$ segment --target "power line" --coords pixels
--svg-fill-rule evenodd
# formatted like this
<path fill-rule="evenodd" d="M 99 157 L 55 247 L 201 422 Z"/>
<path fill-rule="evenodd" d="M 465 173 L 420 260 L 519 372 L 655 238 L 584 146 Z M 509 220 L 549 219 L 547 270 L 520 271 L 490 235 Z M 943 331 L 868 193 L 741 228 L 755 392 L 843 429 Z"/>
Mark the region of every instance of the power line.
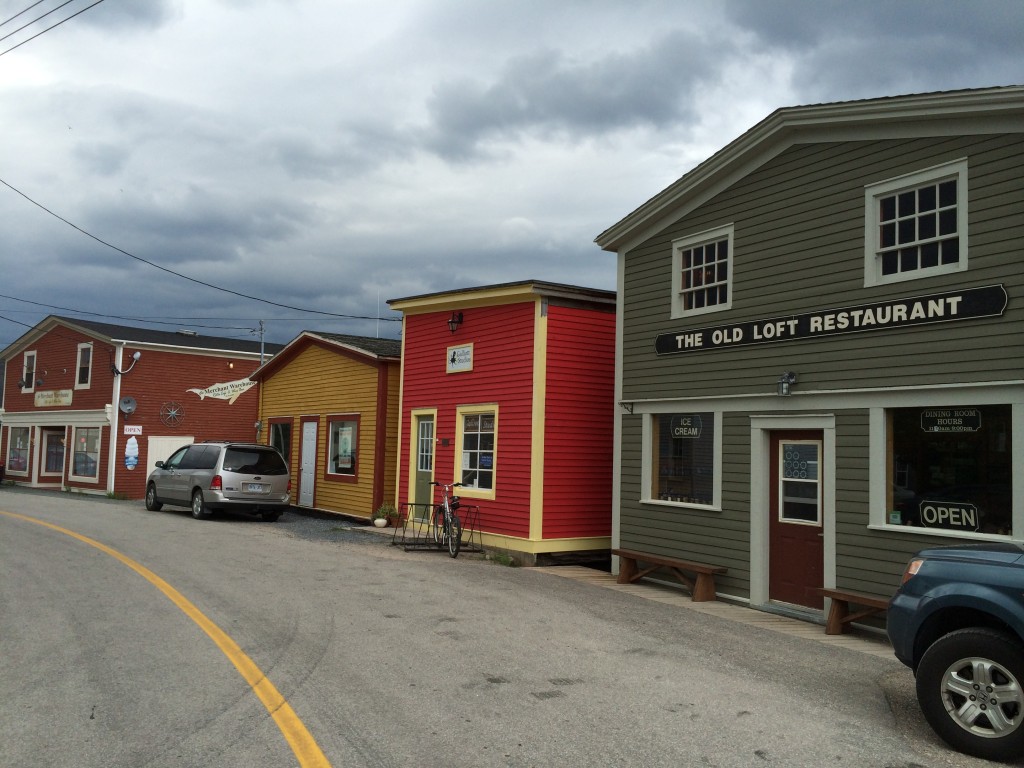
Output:
<path fill-rule="evenodd" d="M 23 14 L 35 7 L 41 4 L 45 0 L 37 0 L 36 2 L 2 22 L 0 22 L 0 27 L 4 26 Z"/>
<path fill-rule="evenodd" d="M 72 19 L 90 9 L 103 2 L 105 0 L 98 0 L 90 5 L 43 30 L 36 34 L 4 51 L 0 52 L 0 57 L 16 49 Z M 0 39 L 6 39 L 12 35 L 53 12 L 53 10 L 29 23 Z M 67 4 L 73 0 L 68 0 L 54 11 Z"/>
<path fill-rule="evenodd" d="M 231 290 L 187 276 L 143 258 L 135 255 L 112 244 L 87 231 L 49 209 L 27 195 L 1 178 L 0 183 L 7 187 L 34 205 L 82 234 L 111 249 L 142 263 L 185 280 L 232 295 L 286 309 L 331 317 L 349 319 L 382 320 L 393 322 L 400 322 L 400 318 L 380 318 L 369 316 L 353 315 L 314 310 L 281 303 Z"/>

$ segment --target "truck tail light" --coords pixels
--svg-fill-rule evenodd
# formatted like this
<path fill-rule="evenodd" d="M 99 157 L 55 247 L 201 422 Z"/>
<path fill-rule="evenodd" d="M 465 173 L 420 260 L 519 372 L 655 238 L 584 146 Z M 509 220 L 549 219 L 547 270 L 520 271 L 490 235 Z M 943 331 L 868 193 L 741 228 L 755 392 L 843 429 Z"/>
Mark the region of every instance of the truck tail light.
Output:
<path fill-rule="evenodd" d="M 215 475 L 211 480 L 210 485 L 210 489 L 219 491 L 223 489 L 223 483 L 221 475 Z"/>
<path fill-rule="evenodd" d="M 917 574 L 924 562 L 924 558 L 914 558 L 907 565 L 900 584 L 906 583 L 910 579 Z"/>

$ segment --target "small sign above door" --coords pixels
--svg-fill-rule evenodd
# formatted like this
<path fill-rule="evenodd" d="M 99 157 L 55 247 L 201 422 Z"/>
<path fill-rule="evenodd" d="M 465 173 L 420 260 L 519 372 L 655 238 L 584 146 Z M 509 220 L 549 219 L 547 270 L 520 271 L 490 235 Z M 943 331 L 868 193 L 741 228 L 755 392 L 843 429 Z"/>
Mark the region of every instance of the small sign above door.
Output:
<path fill-rule="evenodd" d="M 448 346 L 447 351 L 446 372 L 451 373 L 471 371 L 473 368 L 473 344 L 449 347 Z"/>

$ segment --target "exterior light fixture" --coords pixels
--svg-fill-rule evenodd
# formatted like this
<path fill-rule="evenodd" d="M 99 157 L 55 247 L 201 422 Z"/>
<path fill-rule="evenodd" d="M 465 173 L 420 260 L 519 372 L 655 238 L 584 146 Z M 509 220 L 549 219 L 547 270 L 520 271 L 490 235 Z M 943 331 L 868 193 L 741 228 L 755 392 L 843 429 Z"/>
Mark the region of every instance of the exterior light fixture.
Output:
<path fill-rule="evenodd" d="M 256 420 L 253 425 L 256 435 L 257 439 L 258 439 L 262 430 L 263 424 L 261 420 Z"/>
<path fill-rule="evenodd" d="M 780 396 L 787 396 L 791 395 L 791 387 L 797 383 L 797 373 L 787 371 L 781 374 L 777 382 L 777 394 Z"/>
<path fill-rule="evenodd" d="M 463 312 L 453 312 L 451 317 L 448 321 L 448 326 L 451 333 L 454 334 L 458 328 L 463 322 Z"/>
<path fill-rule="evenodd" d="M 115 365 L 111 365 L 111 371 L 116 375 L 122 375 L 127 373 L 131 371 L 134 366 L 138 361 L 141 357 L 141 351 L 136 351 L 132 356 L 132 362 L 129 367 L 122 371 L 118 369 Z"/>

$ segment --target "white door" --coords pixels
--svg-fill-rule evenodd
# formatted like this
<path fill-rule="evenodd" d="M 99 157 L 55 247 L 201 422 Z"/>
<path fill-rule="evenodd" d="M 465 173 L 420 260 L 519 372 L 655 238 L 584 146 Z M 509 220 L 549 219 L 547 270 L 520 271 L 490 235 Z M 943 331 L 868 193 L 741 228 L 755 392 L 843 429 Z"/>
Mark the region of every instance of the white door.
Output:
<path fill-rule="evenodd" d="M 145 472 L 147 477 L 155 466 L 156 461 L 163 461 L 169 458 L 174 451 L 183 446 L 194 443 L 194 436 L 149 436 L 147 440 L 145 463 Z"/>
<path fill-rule="evenodd" d="M 300 463 L 300 476 L 299 505 L 310 507 L 314 506 L 314 496 L 317 454 L 317 434 L 318 424 L 314 421 L 302 423 L 302 437 Z"/>

